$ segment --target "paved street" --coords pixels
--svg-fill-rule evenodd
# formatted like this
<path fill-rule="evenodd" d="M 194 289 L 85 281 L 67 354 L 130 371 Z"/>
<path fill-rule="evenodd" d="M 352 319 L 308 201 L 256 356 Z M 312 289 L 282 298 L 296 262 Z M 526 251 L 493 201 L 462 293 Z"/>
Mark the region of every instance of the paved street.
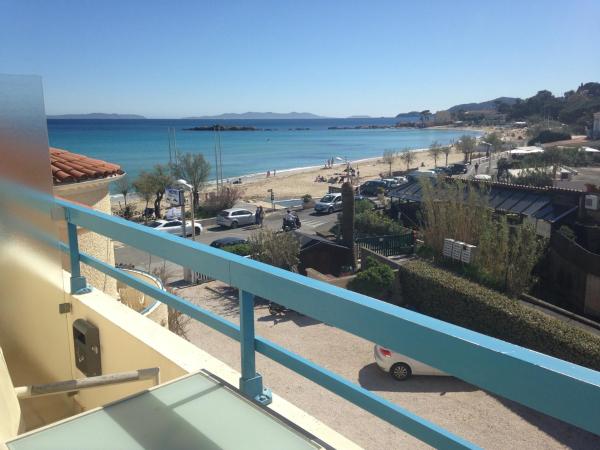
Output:
<path fill-rule="evenodd" d="M 182 274 L 182 270 L 180 266 L 151 255 L 148 252 L 128 246 L 118 242 L 114 242 L 115 256 L 116 263 L 128 264 L 132 264 L 138 268 L 149 272 L 164 267 L 171 277 L 176 278 Z M 237 237 L 246 238 L 257 229 L 255 225 L 233 229 L 229 229 L 214 225 L 212 226 L 206 226 L 200 236 L 196 236 L 196 240 L 205 244 L 209 244 L 213 241 L 220 238 L 233 236 Z M 321 215 L 315 214 L 313 208 L 297 212 L 302 224 L 300 231 L 309 234 L 314 234 L 316 228 L 329 224 L 333 225 L 337 219 L 337 213 Z M 271 229 L 277 230 L 281 229 L 283 215 L 285 211 L 277 211 L 266 216 L 264 222 L 264 227 Z"/>

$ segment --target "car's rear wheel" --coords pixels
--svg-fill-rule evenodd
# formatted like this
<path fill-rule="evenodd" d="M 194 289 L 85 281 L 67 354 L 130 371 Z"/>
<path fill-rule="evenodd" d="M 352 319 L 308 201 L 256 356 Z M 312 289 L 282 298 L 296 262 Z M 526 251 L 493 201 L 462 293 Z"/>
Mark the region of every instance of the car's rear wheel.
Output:
<path fill-rule="evenodd" d="M 328 209 L 328 213 L 330 214 L 333 213 L 333 207 L 329 207 Z"/>
<path fill-rule="evenodd" d="M 395 363 L 390 369 L 390 373 L 393 378 L 399 381 L 403 381 L 407 379 L 412 375 L 412 371 L 409 365 L 402 363 Z"/>
<path fill-rule="evenodd" d="M 234 222 L 231 223 L 231 227 L 229 227 L 233 229 L 237 228 L 238 224 L 235 220 Z"/>

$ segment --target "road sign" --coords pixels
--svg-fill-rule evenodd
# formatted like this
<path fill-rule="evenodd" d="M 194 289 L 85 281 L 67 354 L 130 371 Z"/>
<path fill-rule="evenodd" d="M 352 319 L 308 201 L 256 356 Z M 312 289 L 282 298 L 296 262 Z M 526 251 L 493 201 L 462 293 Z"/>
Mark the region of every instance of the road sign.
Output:
<path fill-rule="evenodd" d="M 172 206 L 180 206 L 185 204 L 184 193 L 182 189 L 171 188 L 167 188 L 165 192 L 165 198 L 168 203 Z"/>

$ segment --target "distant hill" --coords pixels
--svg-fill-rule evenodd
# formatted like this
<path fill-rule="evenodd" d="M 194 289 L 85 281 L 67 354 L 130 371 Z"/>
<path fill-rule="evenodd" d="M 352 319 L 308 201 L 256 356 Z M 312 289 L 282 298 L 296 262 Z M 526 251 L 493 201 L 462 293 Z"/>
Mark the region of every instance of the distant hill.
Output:
<path fill-rule="evenodd" d="M 518 98 L 506 97 L 500 97 L 495 99 L 478 103 L 468 103 L 456 105 L 448 109 L 448 111 L 453 112 L 457 112 L 461 110 L 465 111 L 475 111 L 496 110 L 498 101 L 500 103 L 504 103 L 511 106 L 515 104 Z"/>
<path fill-rule="evenodd" d="M 247 112 L 245 113 L 226 113 L 218 115 L 208 116 L 186 117 L 183 119 L 198 119 L 196 120 L 213 119 L 233 120 L 240 119 L 250 119 L 254 120 L 259 119 L 320 119 L 325 117 L 306 112 L 275 113 L 273 112 Z"/>
<path fill-rule="evenodd" d="M 417 111 L 411 111 L 411 112 L 396 114 L 395 118 L 400 120 L 403 121 L 411 121 L 420 116 L 420 113 Z"/>
<path fill-rule="evenodd" d="M 49 119 L 146 119 L 146 117 L 140 115 L 130 114 L 99 113 L 89 113 L 87 114 L 74 114 L 54 115 L 50 115 L 46 117 Z"/>

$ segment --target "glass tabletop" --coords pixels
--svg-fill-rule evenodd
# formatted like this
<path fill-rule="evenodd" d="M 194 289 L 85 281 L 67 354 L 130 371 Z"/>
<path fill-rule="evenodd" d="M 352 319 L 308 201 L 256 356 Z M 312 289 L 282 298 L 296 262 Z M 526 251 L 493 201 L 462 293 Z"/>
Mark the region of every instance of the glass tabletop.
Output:
<path fill-rule="evenodd" d="M 108 448 L 131 449 L 246 449 L 277 450 L 314 449 L 320 446 L 259 407 L 244 399 L 240 395 L 205 375 L 199 373 L 109 405 L 101 409 L 75 416 L 71 419 L 24 435 L 6 443 L 10 450 L 49 449 L 104 449 Z"/>

